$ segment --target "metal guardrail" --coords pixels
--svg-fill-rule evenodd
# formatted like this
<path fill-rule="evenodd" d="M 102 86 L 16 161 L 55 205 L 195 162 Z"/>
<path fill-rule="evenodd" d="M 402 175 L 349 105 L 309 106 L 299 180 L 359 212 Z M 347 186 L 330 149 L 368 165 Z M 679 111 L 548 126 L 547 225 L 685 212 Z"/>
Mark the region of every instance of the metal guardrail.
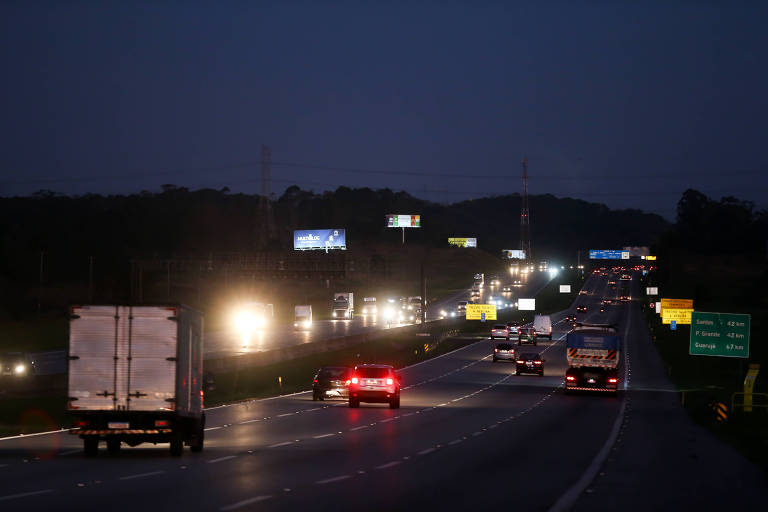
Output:
<path fill-rule="evenodd" d="M 737 408 L 741 408 L 745 412 L 750 412 L 745 410 L 751 407 L 752 408 L 764 409 L 768 410 L 768 393 L 754 393 L 734 392 L 731 397 L 731 411 L 736 411 Z M 752 404 L 746 404 L 744 399 L 746 395 L 751 395 L 752 399 Z M 741 402 L 737 404 L 736 397 L 741 397 Z"/>

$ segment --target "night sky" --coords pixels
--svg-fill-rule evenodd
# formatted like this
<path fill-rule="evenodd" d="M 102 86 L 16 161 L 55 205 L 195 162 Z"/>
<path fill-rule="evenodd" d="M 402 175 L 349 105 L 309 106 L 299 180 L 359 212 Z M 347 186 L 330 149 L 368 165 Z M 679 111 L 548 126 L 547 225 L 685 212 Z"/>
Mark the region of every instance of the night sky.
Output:
<path fill-rule="evenodd" d="M 341 186 L 403 189 L 419 197 L 444 202 L 520 191 L 520 160 L 529 157 L 530 191 L 644 209 L 672 218 L 681 192 L 691 187 L 713 196 L 734 195 L 768 208 L 768 144 L 765 125 L 768 114 L 768 8 L 764 2 L 661 1 L 657 2 L 289 2 L 62 2 L 0 2 L 0 196 L 27 195 L 43 188 L 66 194 L 156 192 L 164 182 L 192 188 L 209 187 L 259 193 L 261 143 L 272 149 L 272 191 L 279 195 L 292 183 L 318 192 Z"/>

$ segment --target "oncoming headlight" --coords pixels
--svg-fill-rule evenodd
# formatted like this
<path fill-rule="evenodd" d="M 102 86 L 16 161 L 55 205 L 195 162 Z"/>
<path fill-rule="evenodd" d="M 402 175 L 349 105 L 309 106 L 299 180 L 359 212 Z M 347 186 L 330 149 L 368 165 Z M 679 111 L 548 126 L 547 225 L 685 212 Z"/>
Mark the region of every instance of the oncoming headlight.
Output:
<path fill-rule="evenodd" d="M 23 364 L 17 364 L 14 368 L 14 373 L 17 375 L 23 375 L 27 370 L 25 365 Z"/>

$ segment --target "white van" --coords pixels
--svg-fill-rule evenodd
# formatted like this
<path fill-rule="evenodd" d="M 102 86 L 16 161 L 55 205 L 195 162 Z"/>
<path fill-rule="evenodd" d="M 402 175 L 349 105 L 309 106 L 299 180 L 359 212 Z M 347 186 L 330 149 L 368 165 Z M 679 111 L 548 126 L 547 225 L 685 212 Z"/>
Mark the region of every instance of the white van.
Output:
<path fill-rule="evenodd" d="M 551 317 L 548 315 L 535 315 L 533 326 L 536 333 L 537 337 L 545 337 L 551 340 L 552 336 L 552 326 Z"/>

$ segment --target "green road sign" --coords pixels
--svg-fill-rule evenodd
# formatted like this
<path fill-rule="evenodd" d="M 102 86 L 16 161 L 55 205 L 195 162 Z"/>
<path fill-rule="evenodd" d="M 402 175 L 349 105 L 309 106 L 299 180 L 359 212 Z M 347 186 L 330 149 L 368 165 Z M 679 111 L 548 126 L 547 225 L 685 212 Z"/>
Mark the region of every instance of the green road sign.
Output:
<path fill-rule="evenodd" d="M 749 358 L 750 314 L 715 313 L 694 311 L 691 318 L 689 353 L 693 355 L 701 355 L 745 358 Z"/>

